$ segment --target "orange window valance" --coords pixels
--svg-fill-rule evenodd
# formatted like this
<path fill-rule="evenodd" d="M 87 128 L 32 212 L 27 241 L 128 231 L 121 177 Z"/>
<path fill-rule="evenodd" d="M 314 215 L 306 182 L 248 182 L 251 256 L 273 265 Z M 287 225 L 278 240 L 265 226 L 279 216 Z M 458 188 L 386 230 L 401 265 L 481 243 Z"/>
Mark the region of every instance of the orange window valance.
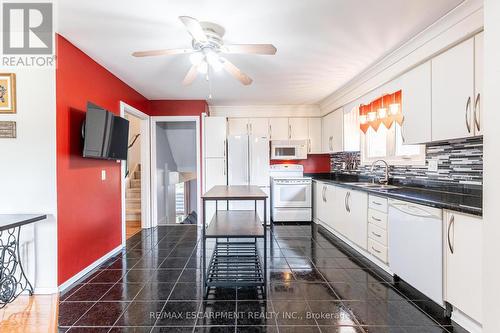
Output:
<path fill-rule="evenodd" d="M 402 114 L 402 91 L 400 90 L 390 94 L 386 94 L 380 97 L 368 104 L 364 105 L 365 104 L 360 105 L 359 110 L 360 128 L 365 134 L 370 126 L 376 131 L 377 131 L 382 124 L 388 129 L 389 129 L 395 121 L 401 126 L 404 118 Z"/>

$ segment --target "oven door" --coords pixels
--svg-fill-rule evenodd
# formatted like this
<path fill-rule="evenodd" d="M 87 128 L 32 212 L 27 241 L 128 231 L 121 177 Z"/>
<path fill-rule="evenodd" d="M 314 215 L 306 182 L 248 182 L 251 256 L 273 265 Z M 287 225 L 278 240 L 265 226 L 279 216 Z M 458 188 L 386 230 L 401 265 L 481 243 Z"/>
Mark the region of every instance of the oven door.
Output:
<path fill-rule="evenodd" d="M 272 199 L 273 201 L 273 208 L 311 208 L 311 183 L 295 183 L 297 184 L 283 183 L 276 181 L 279 183 L 275 183 L 273 187 Z"/>

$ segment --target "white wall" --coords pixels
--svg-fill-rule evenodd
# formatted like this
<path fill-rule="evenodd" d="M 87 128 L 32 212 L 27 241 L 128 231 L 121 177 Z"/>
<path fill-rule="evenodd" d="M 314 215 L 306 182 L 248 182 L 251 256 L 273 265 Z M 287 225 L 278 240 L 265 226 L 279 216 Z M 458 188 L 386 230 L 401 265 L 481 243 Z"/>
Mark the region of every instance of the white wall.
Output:
<path fill-rule="evenodd" d="M 483 332 L 487 333 L 494 332 L 500 332 L 500 304 L 499 300 L 500 294 L 500 259 L 500 215 L 498 209 L 498 201 L 500 197 L 500 174 L 498 170 L 500 163 L 500 151 L 497 146 L 500 141 L 500 133 L 498 129 L 500 122 L 500 114 L 498 106 L 498 97 L 500 90 L 500 0 L 485 0 L 485 34 L 484 46 L 485 56 L 484 79 L 484 92 L 482 121 L 484 128 L 484 185 L 483 189 L 484 198 L 483 207 L 484 211 L 483 218 L 483 291 Z"/>
<path fill-rule="evenodd" d="M 25 244 L 23 251 L 34 253 L 35 257 L 31 255 L 23 260 L 30 276 L 36 276 L 31 281 L 34 285 L 37 293 L 52 292 L 57 292 L 57 231 L 56 216 L 57 212 L 56 189 L 56 116 L 55 93 L 55 69 L 22 69 L 0 68 L 0 72 L 7 73 L 12 72 L 16 73 L 17 91 L 17 114 L 13 115 L 0 114 L 0 120 L 13 120 L 17 122 L 17 139 L 0 139 L 0 213 L 41 213 L 49 215 L 48 219 L 37 223 L 33 229 L 26 228 L 26 233 L 21 237 L 25 240 L 32 239 L 34 231 L 34 239 Z"/>

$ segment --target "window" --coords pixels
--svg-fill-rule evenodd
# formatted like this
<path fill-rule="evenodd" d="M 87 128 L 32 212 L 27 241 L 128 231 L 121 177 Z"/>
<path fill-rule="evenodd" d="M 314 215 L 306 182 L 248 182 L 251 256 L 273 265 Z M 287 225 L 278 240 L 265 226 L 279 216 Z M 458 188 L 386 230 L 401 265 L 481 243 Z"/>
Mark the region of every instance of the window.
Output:
<path fill-rule="evenodd" d="M 404 145 L 401 132 L 401 126 L 395 122 L 388 130 L 382 123 L 377 131 L 375 131 L 370 127 L 365 135 L 361 134 L 362 138 L 361 147 L 361 160 L 362 164 L 370 164 L 379 159 L 383 159 L 392 165 L 425 165 L 425 145 Z"/>

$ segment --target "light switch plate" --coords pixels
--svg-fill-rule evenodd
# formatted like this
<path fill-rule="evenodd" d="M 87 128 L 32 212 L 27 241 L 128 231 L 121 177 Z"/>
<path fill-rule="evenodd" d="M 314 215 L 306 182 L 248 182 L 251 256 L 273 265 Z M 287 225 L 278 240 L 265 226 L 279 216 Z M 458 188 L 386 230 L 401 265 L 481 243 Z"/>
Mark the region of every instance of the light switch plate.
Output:
<path fill-rule="evenodd" d="M 428 160 L 428 170 L 433 172 L 437 172 L 438 170 L 438 161 L 436 160 Z"/>
<path fill-rule="evenodd" d="M 101 172 L 101 180 L 104 181 L 106 180 L 106 170 L 103 169 Z"/>

